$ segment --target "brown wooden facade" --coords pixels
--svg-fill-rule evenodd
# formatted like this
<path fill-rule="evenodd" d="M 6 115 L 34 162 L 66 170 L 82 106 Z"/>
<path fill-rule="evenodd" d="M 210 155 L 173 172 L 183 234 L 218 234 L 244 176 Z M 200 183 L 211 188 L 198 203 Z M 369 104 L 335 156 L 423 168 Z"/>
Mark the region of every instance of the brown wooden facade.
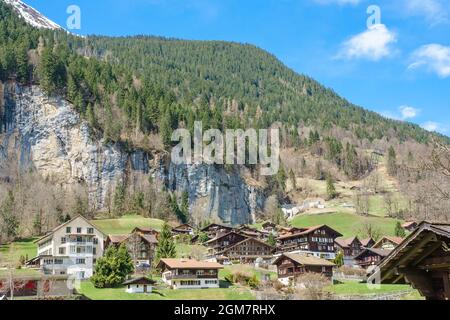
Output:
<path fill-rule="evenodd" d="M 381 262 L 381 260 L 387 256 L 388 256 L 391 251 L 387 250 L 370 248 L 367 248 L 357 256 L 354 259 L 356 264 L 362 268 L 367 269 L 372 266 L 376 266 L 377 264 Z"/>
<path fill-rule="evenodd" d="M 331 262 L 327 260 L 305 255 L 297 254 L 283 254 L 278 258 L 276 259 L 274 263 L 277 267 L 278 278 L 282 280 L 288 278 L 294 279 L 297 277 L 306 273 L 318 273 L 323 275 L 326 277 L 331 279 L 333 275 L 333 268 L 335 265 Z"/>
<path fill-rule="evenodd" d="M 380 278 L 381 283 L 395 284 L 410 283 L 424 296 L 430 300 L 450 300 L 450 224 L 446 223 L 436 223 L 422 222 L 412 234 L 411 234 L 400 244 L 384 259 L 378 264 L 379 270 L 375 272 L 369 277 L 369 281 L 373 282 Z"/>
<path fill-rule="evenodd" d="M 297 229 L 296 233 L 286 235 L 278 237 L 278 244 L 279 242 L 278 251 L 281 252 L 306 251 L 327 254 L 334 254 L 336 250 L 335 247 L 335 239 L 342 236 L 340 233 L 325 225 L 320 226 L 302 229 Z"/>
<path fill-rule="evenodd" d="M 220 254 L 224 255 L 233 260 L 240 260 L 241 263 L 250 263 L 255 261 L 256 259 L 261 258 L 265 260 L 271 259 L 272 255 L 275 250 L 275 248 L 262 241 L 252 238 L 248 238 L 234 245 L 228 247 L 223 250 Z"/>

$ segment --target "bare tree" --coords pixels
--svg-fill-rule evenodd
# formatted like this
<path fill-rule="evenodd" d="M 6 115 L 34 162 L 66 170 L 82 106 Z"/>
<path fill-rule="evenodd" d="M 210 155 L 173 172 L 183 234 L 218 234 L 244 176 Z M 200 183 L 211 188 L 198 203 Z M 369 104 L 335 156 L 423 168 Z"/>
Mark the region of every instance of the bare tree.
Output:
<path fill-rule="evenodd" d="M 296 278 L 296 286 L 295 295 L 298 300 L 329 300 L 333 297 L 330 292 L 326 290 L 326 287 L 330 285 L 330 280 L 325 277 L 324 275 L 315 273 L 307 273 Z"/>
<path fill-rule="evenodd" d="M 381 230 L 373 225 L 373 224 L 369 222 L 365 222 L 361 227 L 358 232 L 358 233 L 361 237 L 362 238 L 371 238 L 377 241 L 381 238 L 382 234 Z"/>

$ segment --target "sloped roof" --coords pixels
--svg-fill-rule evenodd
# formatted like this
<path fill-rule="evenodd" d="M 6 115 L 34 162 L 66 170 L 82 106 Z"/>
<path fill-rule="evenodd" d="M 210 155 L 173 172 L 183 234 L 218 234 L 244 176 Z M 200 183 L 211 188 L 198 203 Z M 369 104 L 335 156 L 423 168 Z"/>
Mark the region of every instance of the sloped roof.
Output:
<path fill-rule="evenodd" d="M 450 241 L 450 223 L 435 223 L 426 221 L 422 221 L 416 229 L 393 250 L 378 264 L 381 274 L 381 283 L 403 283 L 400 277 L 406 278 L 403 276 L 398 274 L 398 265 L 400 261 L 405 268 L 411 264 L 414 266 L 414 263 L 422 258 L 431 254 L 430 250 L 436 242 L 432 238 L 435 236 L 448 242 Z M 375 272 L 369 277 L 372 278 L 379 273 Z"/>
<path fill-rule="evenodd" d="M 403 242 L 404 238 L 391 236 L 385 236 L 373 245 L 375 246 L 373 247 L 377 247 L 382 244 L 386 240 L 391 242 L 397 245 L 398 245 Z"/>
<path fill-rule="evenodd" d="M 264 246 L 269 247 L 272 249 L 276 249 L 274 247 L 270 245 L 265 242 L 259 240 L 255 238 L 248 238 L 241 241 L 231 246 L 227 247 L 224 251 L 227 251 L 237 246 L 249 241 L 254 241 L 259 243 Z"/>
<path fill-rule="evenodd" d="M 368 239 L 364 239 L 360 240 L 361 244 L 365 247 L 367 247 L 370 241 L 371 243 L 371 240 L 374 244 L 376 242 L 371 238 L 366 238 Z"/>
<path fill-rule="evenodd" d="M 391 253 L 392 250 L 379 249 L 373 248 L 367 248 L 363 251 L 357 256 L 353 259 L 357 260 L 360 258 L 361 258 L 366 254 L 370 252 L 375 253 L 375 254 L 380 256 L 383 258 L 387 256 Z"/>
<path fill-rule="evenodd" d="M 111 242 L 112 243 L 116 244 L 121 243 L 126 240 L 131 236 L 129 235 L 108 235 L 108 237 Z"/>
<path fill-rule="evenodd" d="M 357 240 L 358 241 L 362 244 L 358 237 L 355 236 L 350 238 L 345 239 L 341 239 L 339 238 L 334 241 L 341 247 L 347 247 L 351 246 L 352 243 Z"/>
<path fill-rule="evenodd" d="M 296 237 L 300 235 L 307 235 L 313 232 L 322 228 L 327 228 L 337 235 L 337 237 L 342 236 L 339 232 L 326 225 L 318 225 L 320 226 L 316 226 L 305 228 L 299 229 L 301 228 L 295 228 L 302 231 L 297 233 L 286 235 L 278 237 L 279 240 L 287 239 L 292 237 Z"/>
<path fill-rule="evenodd" d="M 234 231 L 230 231 L 232 232 L 229 232 L 216 238 L 211 239 L 205 242 L 205 244 L 208 244 L 219 240 L 231 234 L 235 234 L 241 236 L 245 238 L 247 238 L 249 237 L 245 235 Z"/>
<path fill-rule="evenodd" d="M 162 264 L 166 264 L 169 268 L 174 269 L 223 269 L 223 266 L 221 264 L 214 262 L 200 261 L 189 259 L 161 259 L 161 260 L 158 266 Z"/>
<path fill-rule="evenodd" d="M 299 254 L 292 254 L 286 253 L 284 254 L 283 254 L 275 260 L 273 264 L 277 264 L 279 260 L 283 258 L 284 257 L 286 257 L 302 265 L 309 266 L 328 266 L 332 267 L 336 265 L 335 264 L 327 260 L 321 258 Z"/>
<path fill-rule="evenodd" d="M 45 239 L 46 239 L 54 234 L 55 232 L 69 224 L 79 218 L 83 219 L 83 220 L 96 230 L 103 234 L 105 236 L 106 236 L 98 227 L 94 225 L 87 219 L 81 215 L 78 215 L 76 216 L 70 220 L 56 227 L 46 234 L 40 238 L 34 241 L 34 243 L 38 243 Z"/>

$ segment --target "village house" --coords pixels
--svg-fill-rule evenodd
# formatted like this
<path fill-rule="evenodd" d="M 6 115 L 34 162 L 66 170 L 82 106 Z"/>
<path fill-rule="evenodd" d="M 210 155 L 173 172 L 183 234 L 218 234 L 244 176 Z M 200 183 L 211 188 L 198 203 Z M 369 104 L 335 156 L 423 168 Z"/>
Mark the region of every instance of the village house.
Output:
<path fill-rule="evenodd" d="M 195 228 L 192 226 L 188 224 L 182 224 L 172 229 L 172 233 L 174 236 L 179 235 L 187 235 L 194 236 L 195 232 Z"/>
<path fill-rule="evenodd" d="M 235 231 L 235 232 L 243 235 L 249 237 L 260 239 L 267 239 L 269 235 L 269 233 L 258 230 L 254 228 L 252 228 L 246 225 L 243 225 L 233 230 Z"/>
<path fill-rule="evenodd" d="M 413 232 L 418 226 L 418 222 L 414 221 L 409 221 L 402 224 L 402 228 L 409 232 Z"/>
<path fill-rule="evenodd" d="M 333 269 L 335 264 L 327 260 L 315 257 L 302 254 L 294 254 L 284 253 L 275 260 L 273 264 L 277 266 L 278 280 L 285 285 L 288 285 L 297 278 L 297 277 L 306 273 L 318 273 L 323 275 L 331 280 L 333 276 Z"/>
<path fill-rule="evenodd" d="M 232 231 L 233 229 L 234 228 L 230 227 L 218 224 L 211 224 L 206 227 L 200 230 L 205 233 L 206 233 L 209 239 L 212 239 L 217 238 Z"/>
<path fill-rule="evenodd" d="M 256 260 L 261 259 L 264 261 L 269 261 L 272 259 L 275 248 L 269 245 L 263 241 L 253 238 L 247 238 L 235 244 L 231 245 L 227 247 L 221 252 L 219 252 L 219 255 L 224 255 L 232 260 L 238 260 L 242 263 L 254 263 Z"/>
<path fill-rule="evenodd" d="M 375 243 L 376 243 L 374 239 L 370 238 L 368 238 L 360 240 L 363 247 L 366 248 L 372 248 Z"/>
<path fill-rule="evenodd" d="M 46 275 L 71 275 L 79 279 L 88 279 L 93 275 L 93 271 L 96 260 L 103 255 L 104 247 L 105 235 L 85 218 L 81 216 L 77 216 L 69 221 L 57 227 L 47 234 L 35 241 L 38 246 L 37 256 L 27 262 L 28 266 L 38 268 Z"/>
<path fill-rule="evenodd" d="M 211 262 L 182 259 L 161 259 L 157 267 L 158 269 L 162 270 L 162 280 L 174 289 L 196 289 L 219 288 L 219 270 L 223 269 L 223 266 L 215 262 Z"/>
<path fill-rule="evenodd" d="M 210 255 L 218 255 L 225 250 L 225 249 L 242 241 L 249 238 L 249 237 L 234 231 L 232 231 L 215 238 L 211 239 L 204 243 L 204 247 L 205 245 L 209 250 Z"/>
<path fill-rule="evenodd" d="M 365 248 L 359 255 L 354 258 L 356 265 L 357 265 L 363 269 L 367 269 L 372 266 L 376 266 L 379 262 L 387 256 L 388 256 L 391 251 L 389 250 L 380 249 L 372 248 Z"/>
<path fill-rule="evenodd" d="M 130 234 L 126 235 L 109 235 L 105 242 L 105 247 L 108 247 L 112 245 L 118 247 L 124 243 L 135 265 L 139 267 L 148 267 L 152 266 L 154 254 L 158 240 L 157 241 L 158 232 L 152 229 L 140 228 L 135 228 Z"/>
<path fill-rule="evenodd" d="M 378 249 L 391 250 L 395 249 L 403 240 L 403 238 L 399 237 L 387 236 L 382 237 L 377 243 L 374 244 L 372 248 Z"/>
<path fill-rule="evenodd" d="M 422 222 L 416 229 L 385 258 L 378 265 L 379 269 L 374 271 L 368 280 L 370 282 L 379 281 L 383 284 L 401 284 L 410 283 L 425 297 L 429 300 L 450 300 L 450 223 L 438 223 Z"/>
<path fill-rule="evenodd" d="M 132 294 L 147 294 L 152 293 L 153 289 L 153 286 L 156 282 L 147 278 L 148 277 L 138 277 L 140 278 L 136 278 L 125 281 L 123 284 L 126 288 L 126 292 Z"/>
<path fill-rule="evenodd" d="M 278 248 L 278 252 L 283 253 L 300 253 L 311 254 L 317 257 L 330 260 L 334 260 L 336 256 L 335 239 L 342 236 L 340 233 L 325 225 L 321 225 L 321 226 L 299 229 L 298 228 L 285 235 L 280 236 L 277 240 L 279 243 Z"/>
<path fill-rule="evenodd" d="M 353 266 L 354 264 L 354 258 L 357 256 L 364 250 L 362 242 L 357 238 L 359 237 L 351 237 L 353 238 L 345 239 L 340 239 L 340 238 L 335 240 L 336 250 L 342 252 L 344 256 L 344 264 L 348 266 Z"/>

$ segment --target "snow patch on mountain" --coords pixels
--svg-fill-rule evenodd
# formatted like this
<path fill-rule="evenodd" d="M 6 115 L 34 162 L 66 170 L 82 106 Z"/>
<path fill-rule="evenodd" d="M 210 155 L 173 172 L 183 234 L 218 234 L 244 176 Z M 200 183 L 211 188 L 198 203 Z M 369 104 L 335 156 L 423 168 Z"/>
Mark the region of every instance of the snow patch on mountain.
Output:
<path fill-rule="evenodd" d="M 12 6 L 13 8 L 26 22 L 34 27 L 55 30 L 60 29 L 64 29 L 57 24 L 46 17 L 35 9 L 19 0 L 2 0 L 6 3 Z"/>

